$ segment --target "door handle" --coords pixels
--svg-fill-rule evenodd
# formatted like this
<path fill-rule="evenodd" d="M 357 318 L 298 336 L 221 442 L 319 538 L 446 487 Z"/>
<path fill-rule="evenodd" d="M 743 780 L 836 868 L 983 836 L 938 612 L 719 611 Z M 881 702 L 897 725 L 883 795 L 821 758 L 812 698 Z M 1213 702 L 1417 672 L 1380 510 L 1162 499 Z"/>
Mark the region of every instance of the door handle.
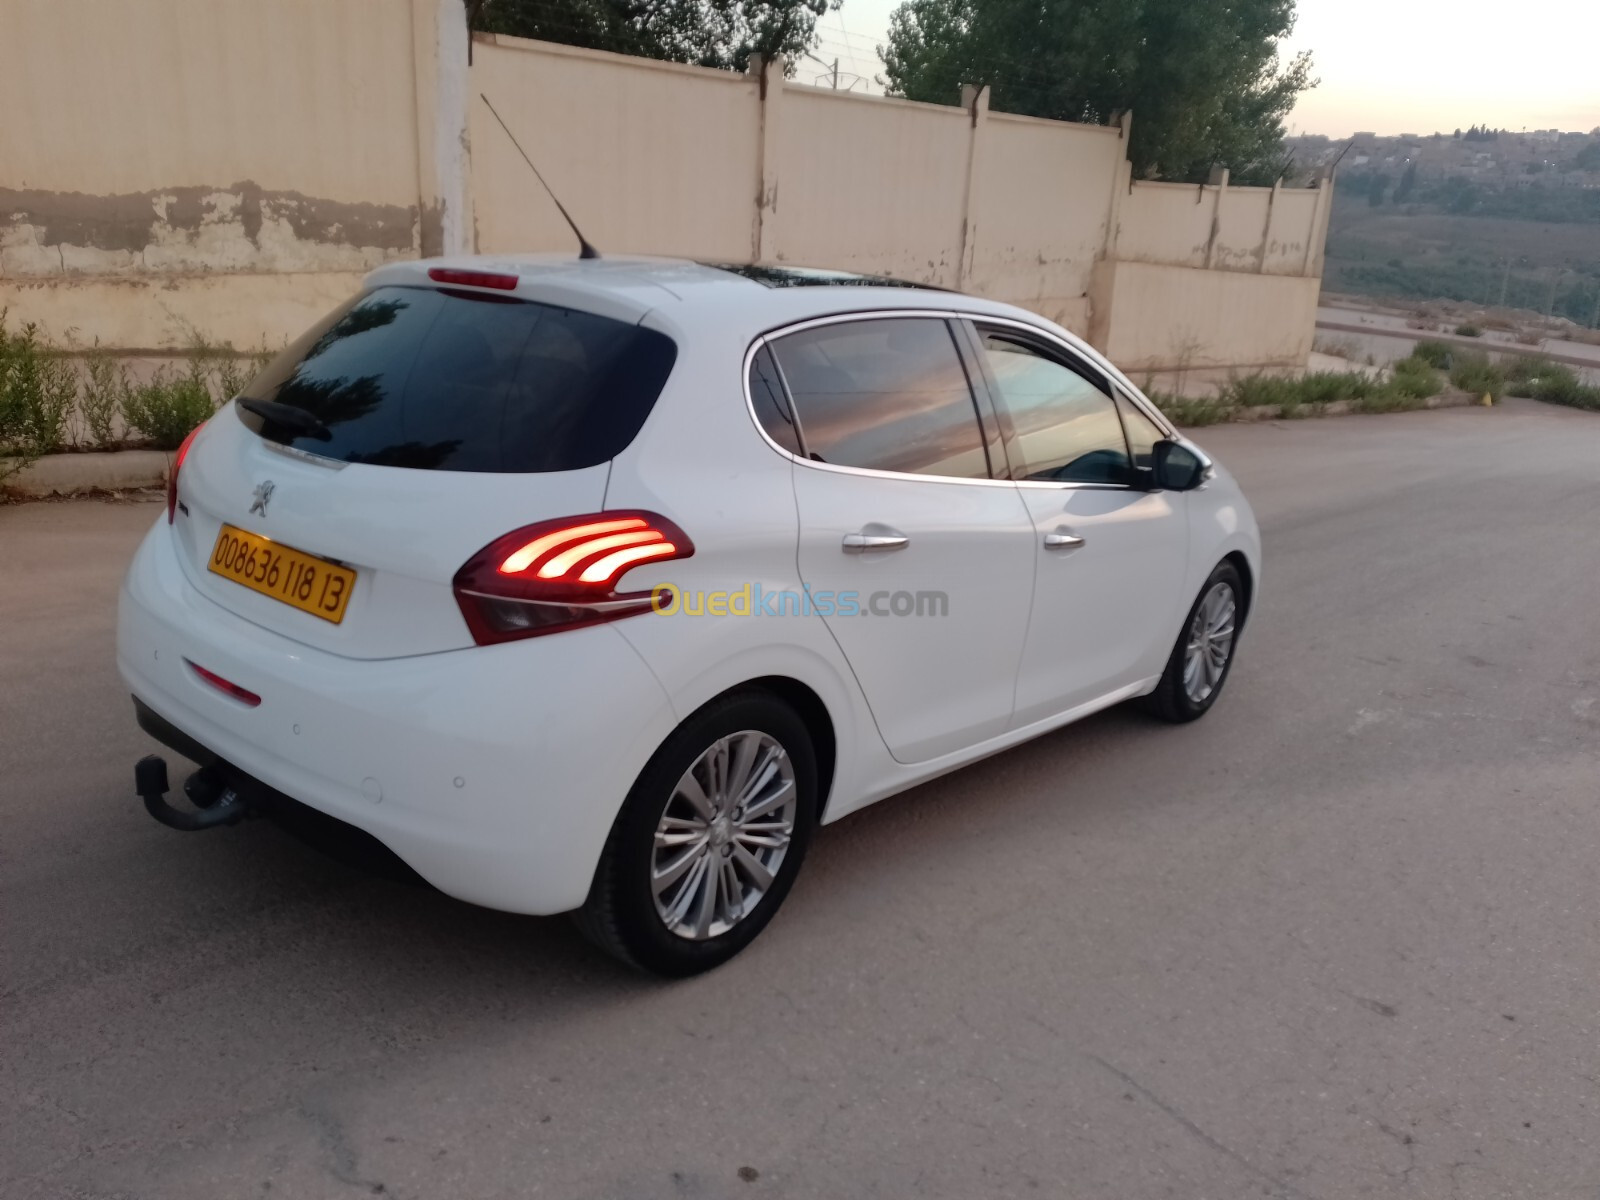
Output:
<path fill-rule="evenodd" d="M 1085 539 L 1064 530 L 1059 530 L 1046 534 L 1043 541 L 1046 548 L 1067 551 L 1075 550 L 1085 545 Z"/>
<path fill-rule="evenodd" d="M 896 533 L 871 533 L 859 532 L 844 535 L 841 548 L 847 553 L 863 553 L 875 551 L 890 551 L 905 548 L 909 543 L 909 536 Z"/>

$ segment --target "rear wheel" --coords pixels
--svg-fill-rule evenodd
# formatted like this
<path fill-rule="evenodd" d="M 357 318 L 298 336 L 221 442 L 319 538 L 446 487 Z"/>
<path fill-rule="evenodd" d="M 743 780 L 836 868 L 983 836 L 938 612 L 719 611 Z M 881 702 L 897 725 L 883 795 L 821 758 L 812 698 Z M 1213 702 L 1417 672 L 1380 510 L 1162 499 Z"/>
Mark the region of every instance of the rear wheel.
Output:
<path fill-rule="evenodd" d="M 1237 642 L 1238 622 L 1243 613 L 1243 585 L 1238 571 L 1230 562 L 1222 562 L 1210 575 L 1186 618 L 1157 689 L 1146 698 L 1146 707 L 1157 716 L 1175 723 L 1193 721 L 1203 715 L 1214 704 L 1228 676 Z"/>
<path fill-rule="evenodd" d="M 817 793 L 815 758 L 807 728 L 791 708 L 766 692 L 745 692 L 715 701 L 686 720 L 653 756 L 624 803 L 603 852 L 587 902 L 574 918 L 594 943 L 628 963 L 662 975 L 685 976 L 715 967 L 739 952 L 761 932 L 787 894 L 807 850 L 816 815 Z"/>

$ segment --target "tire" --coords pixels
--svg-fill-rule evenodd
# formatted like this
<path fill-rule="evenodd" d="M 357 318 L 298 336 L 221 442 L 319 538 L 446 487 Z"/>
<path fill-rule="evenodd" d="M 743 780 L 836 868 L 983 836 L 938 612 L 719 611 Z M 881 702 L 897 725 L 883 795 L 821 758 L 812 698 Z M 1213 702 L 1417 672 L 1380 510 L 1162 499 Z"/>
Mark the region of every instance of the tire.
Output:
<path fill-rule="evenodd" d="M 667 977 L 684 977 L 715 968 L 741 951 L 766 927 L 787 894 L 805 857 L 817 819 L 817 770 L 812 740 L 804 723 L 789 705 L 763 691 L 744 691 L 715 700 L 685 720 L 655 753 L 629 792 L 604 847 L 587 901 L 573 916 L 583 933 L 602 950 L 637 968 Z M 752 798 L 749 816 L 736 802 L 742 790 L 735 778 L 744 764 L 750 766 L 745 779 Z M 716 787 L 718 771 L 732 786 Z"/>
<path fill-rule="evenodd" d="M 1155 690 L 1144 699 L 1145 709 L 1164 720 L 1174 723 L 1186 723 L 1202 717 L 1215 703 L 1229 675 L 1238 644 L 1238 623 L 1244 612 L 1244 590 L 1239 572 L 1231 563 L 1224 561 L 1215 568 L 1204 584 L 1184 620 L 1160 681 Z M 1218 611 L 1203 616 L 1202 609 L 1219 589 L 1225 589 L 1231 615 L 1226 624 L 1228 634 L 1225 657 L 1214 676 L 1206 675 L 1207 688 L 1191 687 L 1187 677 L 1191 640 L 1213 623 Z M 1207 663 L 1214 668 L 1216 659 L 1214 654 Z M 1216 645 L 1216 633 L 1211 631 L 1212 644 Z"/>

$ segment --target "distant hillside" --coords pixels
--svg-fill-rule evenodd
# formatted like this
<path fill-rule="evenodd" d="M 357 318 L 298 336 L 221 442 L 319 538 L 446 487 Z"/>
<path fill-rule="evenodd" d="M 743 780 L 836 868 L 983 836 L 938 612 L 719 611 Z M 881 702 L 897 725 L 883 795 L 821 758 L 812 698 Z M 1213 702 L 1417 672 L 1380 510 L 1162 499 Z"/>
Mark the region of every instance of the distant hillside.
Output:
<path fill-rule="evenodd" d="M 1324 285 L 1330 291 L 1400 299 L 1440 298 L 1545 311 L 1587 327 L 1595 322 L 1600 301 L 1600 134 L 1561 134 L 1550 130 L 1526 136 L 1475 128 L 1461 135 L 1389 138 L 1358 135 L 1348 147 L 1321 139 L 1299 139 L 1295 147 L 1300 164 L 1314 165 L 1344 151 L 1337 175 Z"/>

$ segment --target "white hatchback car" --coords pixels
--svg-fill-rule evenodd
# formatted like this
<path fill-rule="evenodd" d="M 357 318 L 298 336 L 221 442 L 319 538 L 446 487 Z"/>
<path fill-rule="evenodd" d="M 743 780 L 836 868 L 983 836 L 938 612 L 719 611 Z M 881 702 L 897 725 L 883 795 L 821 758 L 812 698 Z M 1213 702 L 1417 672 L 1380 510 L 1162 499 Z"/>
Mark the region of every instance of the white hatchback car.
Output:
<path fill-rule="evenodd" d="M 143 761 L 136 786 L 154 816 L 185 830 L 230 822 L 247 806 L 304 806 L 374 836 L 441 891 L 474 903 L 531 915 L 571 911 L 601 947 L 653 972 L 685 975 L 726 961 L 764 928 L 792 884 L 816 825 L 1133 696 L 1180 722 L 1204 714 L 1221 690 L 1260 580 L 1258 527 L 1234 480 L 1177 432 L 1119 371 L 1078 339 L 1027 311 L 959 294 L 836 273 L 653 260 L 522 257 L 412 261 L 375 270 L 361 293 L 293 344 L 178 452 L 167 510 L 135 555 L 121 596 L 117 657 L 145 730 L 201 765 L 186 788 L 197 809 L 169 806 L 162 760 Z"/>

